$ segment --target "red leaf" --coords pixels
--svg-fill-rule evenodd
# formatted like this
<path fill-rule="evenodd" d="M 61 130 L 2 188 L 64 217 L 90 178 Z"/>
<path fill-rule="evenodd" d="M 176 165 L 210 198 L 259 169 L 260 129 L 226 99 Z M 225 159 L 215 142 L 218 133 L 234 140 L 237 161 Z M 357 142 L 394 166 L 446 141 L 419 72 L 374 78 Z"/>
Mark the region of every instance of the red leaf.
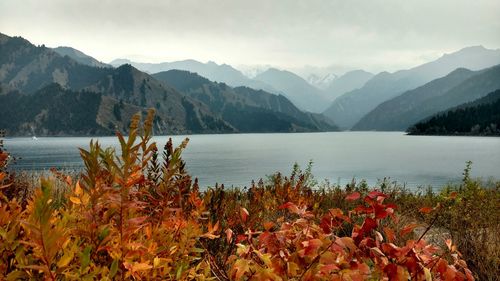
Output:
<path fill-rule="evenodd" d="M 323 242 L 319 239 L 310 239 L 312 240 L 303 241 L 302 244 L 303 245 L 305 249 L 304 254 L 306 256 L 316 252 L 323 244 Z"/>
<path fill-rule="evenodd" d="M 297 214 L 301 214 L 301 212 L 299 208 L 293 203 L 291 202 L 287 202 L 279 207 L 279 209 L 287 209 L 291 212 Z"/>
<path fill-rule="evenodd" d="M 352 193 L 348 195 L 347 195 L 345 199 L 349 201 L 354 201 L 360 198 L 360 194 L 359 192 L 356 192 Z"/>
<path fill-rule="evenodd" d="M 384 205 L 378 204 L 374 204 L 375 214 L 376 218 L 381 219 L 382 219 L 388 216 L 389 213 L 387 211 Z"/>
<path fill-rule="evenodd" d="M 240 216 L 243 222 L 246 222 L 249 215 L 249 213 L 247 209 L 242 207 L 240 209 Z"/>
<path fill-rule="evenodd" d="M 377 227 L 377 223 L 374 219 L 370 218 L 366 218 L 361 228 L 360 232 L 362 235 L 369 232 Z"/>
<path fill-rule="evenodd" d="M 231 242 L 233 234 L 233 231 L 229 228 L 225 231 L 227 242 L 229 243 Z"/>
<path fill-rule="evenodd" d="M 374 199 L 380 196 L 381 197 L 385 198 L 389 197 L 385 194 L 381 192 L 377 191 L 372 191 L 367 195 L 372 199 Z"/>
<path fill-rule="evenodd" d="M 237 243 L 239 243 L 247 239 L 247 236 L 245 235 L 239 234 L 241 235 L 237 235 L 236 242 Z"/>

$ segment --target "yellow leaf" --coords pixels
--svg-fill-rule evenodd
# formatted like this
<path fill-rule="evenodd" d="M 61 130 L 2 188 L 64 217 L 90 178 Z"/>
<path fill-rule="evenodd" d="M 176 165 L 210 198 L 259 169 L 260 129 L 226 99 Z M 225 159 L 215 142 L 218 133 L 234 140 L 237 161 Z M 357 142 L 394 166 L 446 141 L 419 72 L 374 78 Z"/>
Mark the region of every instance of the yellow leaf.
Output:
<path fill-rule="evenodd" d="M 233 275 L 235 278 L 235 280 L 241 280 L 243 276 L 244 276 L 246 272 L 250 271 L 250 262 L 244 259 L 240 259 L 236 261 L 233 266 Z"/>
<path fill-rule="evenodd" d="M 146 263 L 136 263 L 132 265 L 132 271 L 139 271 L 148 270 L 152 268 L 152 266 Z"/>
<path fill-rule="evenodd" d="M 88 194 L 84 194 L 81 198 L 82 203 L 86 205 L 87 204 L 88 204 L 90 197 Z"/>
<path fill-rule="evenodd" d="M 64 254 L 58 262 L 57 265 L 59 267 L 64 267 L 68 265 L 73 259 L 74 255 L 74 252 L 70 250 L 70 251 L 65 252 Z"/>
<path fill-rule="evenodd" d="M 75 194 L 79 196 L 83 194 L 83 191 L 80 185 L 79 181 L 77 181 L 75 188 Z"/>
<path fill-rule="evenodd" d="M 432 281 L 432 276 L 430 270 L 428 268 L 424 268 L 424 272 L 426 280 L 427 281 Z"/>
<path fill-rule="evenodd" d="M 70 199 L 70 201 L 77 205 L 82 203 L 80 199 L 78 197 L 74 197 L 72 196 L 68 199 Z"/>

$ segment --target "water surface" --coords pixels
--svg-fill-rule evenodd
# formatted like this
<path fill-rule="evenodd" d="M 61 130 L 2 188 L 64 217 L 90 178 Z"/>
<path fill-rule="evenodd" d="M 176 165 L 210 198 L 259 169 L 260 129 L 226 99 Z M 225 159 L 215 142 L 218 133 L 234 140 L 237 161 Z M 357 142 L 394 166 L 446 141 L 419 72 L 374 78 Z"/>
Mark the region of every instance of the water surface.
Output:
<path fill-rule="evenodd" d="M 411 187 L 431 185 L 437 187 L 449 182 L 460 180 L 466 161 L 473 161 L 472 176 L 500 178 L 500 138 L 484 137 L 410 136 L 400 132 L 329 132 L 324 133 L 250 134 L 194 135 L 173 137 L 174 143 L 178 144 L 186 137 L 190 137 L 190 142 L 183 155 L 190 173 L 199 179 L 201 186 L 212 186 L 216 183 L 223 183 L 227 186 L 248 186 L 253 179 L 257 180 L 279 170 L 288 175 L 295 161 L 304 168 L 311 159 L 314 163 L 312 171 L 318 180 L 327 179 L 331 182 L 344 184 L 353 178 L 366 180 L 372 185 L 385 176 Z M 6 140 L 6 147 L 14 155 L 21 158 L 15 166 L 16 169 L 43 170 L 51 167 L 82 168 L 83 164 L 79 156 L 78 147 L 87 148 L 91 137 L 46 137 L 35 141 L 30 138 L 10 138 Z M 117 146 L 116 137 L 96 137 L 105 146 Z M 161 148 L 168 138 L 160 136 L 154 138 Z"/>

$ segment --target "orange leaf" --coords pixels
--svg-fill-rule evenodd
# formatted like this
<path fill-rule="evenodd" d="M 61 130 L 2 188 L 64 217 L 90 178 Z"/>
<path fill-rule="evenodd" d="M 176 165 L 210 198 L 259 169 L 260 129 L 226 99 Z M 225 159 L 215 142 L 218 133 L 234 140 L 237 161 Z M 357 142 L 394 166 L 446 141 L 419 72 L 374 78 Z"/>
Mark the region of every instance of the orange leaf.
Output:
<path fill-rule="evenodd" d="M 132 265 L 132 269 L 130 269 L 134 272 L 137 271 L 141 271 L 148 270 L 152 268 L 152 266 L 146 263 L 135 263 Z"/>
<path fill-rule="evenodd" d="M 407 235 L 407 234 L 411 233 L 414 229 L 415 228 L 419 225 L 415 223 L 411 223 L 413 224 L 409 224 L 402 229 L 400 233 L 401 236 Z"/>
<path fill-rule="evenodd" d="M 446 241 L 445 241 L 447 246 L 450 251 L 452 250 L 452 240 L 450 239 L 446 239 Z"/>
<path fill-rule="evenodd" d="M 77 205 L 82 203 L 80 199 L 78 197 L 74 197 L 72 196 L 68 199 L 70 199 L 70 201 Z"/>
<path fill-rule="evenodd" d="M 72 178 L 69 176 L 68 175 L 65 179 L 66 184 L 69 186 L 73 185 L 72 184 Z"/>
<path fill-rule="evenodd" d="M 454 191 L 455 192 L 451 192 L 449 196 L 450 199 L 455 199 L 456 198 L 458 193 Z"/>
<path fill-rule="evenodd" d="M 388 227 L 384 227 L 383 229 L 385 234 L 386 234 L 386 235 L 388 242 L 392 243 L 395 239 L 395 233 L 393 229 L 392 231 L 392 229 Z"/>
<path fill-rule="evenodd" d="M 83 193 L 83 191 L 80 185 L 80 184 L 78 180 L 75 187 L 75 191 L 74 191 L 76 195 L 82 195 Z"/>
<path fill-rule="evenodd" d="M 274 223 L 272 222 L 265 222 L 263 225 L 265 230 L 268 231 L 274 226 Z"/>
<path fill-rule="evenodd" d="M 426 214 L 428 214 L 433 211 L 433 208 L 429 207 L 423 207 L 419 209 L 420 212 Z"/>

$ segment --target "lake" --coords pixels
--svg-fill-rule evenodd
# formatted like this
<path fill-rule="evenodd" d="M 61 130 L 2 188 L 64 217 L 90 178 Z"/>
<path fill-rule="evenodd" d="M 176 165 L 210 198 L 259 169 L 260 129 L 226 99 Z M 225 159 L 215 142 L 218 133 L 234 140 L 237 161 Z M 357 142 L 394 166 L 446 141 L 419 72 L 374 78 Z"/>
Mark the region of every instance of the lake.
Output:
<path fill-rule="evenodd" d="M 223 183 L 227 186 L 249 186 L 253 178 L 257 180 L 278 171 L 289 174 L 295 161 L 305 169 L 309 160 L 313 161 L 313 173 L 317 180 L 327 179 L 332 183 L 346 184 L 354 178 L 367 180 L 370 185 L 385 177 L 411 187 L 431 185 L 438 188 L 446 183 L 460 181 L 466 161 L 473 160 L 472 175 L 487 178 L 492 177 L 500 179 L 500 138 L 486 137 L 409 136 L 401 132 L 327 132 L 326 133 L 240 134 L 172 136 L 176 146 L 186 137 L 190 138 L 189 144 L 183 155 L 190 173 L 199 179 L 201 186 L 212 186 L 216 183 Z M 42 137 L 35 141 L 30 138 L 9 138 L 5 140 L 6 147 L 15 157 L 21 157 L 13 167 L 19 170 L 45 170 L 51 167 L 77 169 L 83 168 L 83 164 L 79 157 L 78 147 L 87 148 L 91 137 Z M 116 137 L 93 137 L 105 146 L 117 146 Z M 160 136 L 153 138 L 161 149 L 168 138 Z"/>

